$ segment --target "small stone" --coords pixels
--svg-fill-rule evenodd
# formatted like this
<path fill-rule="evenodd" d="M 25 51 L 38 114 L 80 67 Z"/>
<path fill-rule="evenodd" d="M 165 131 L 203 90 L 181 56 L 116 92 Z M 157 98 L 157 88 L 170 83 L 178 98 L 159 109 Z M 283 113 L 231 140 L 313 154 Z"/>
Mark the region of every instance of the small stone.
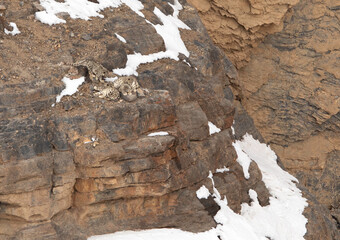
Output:
<path fill-rule="evenodd" d="M 70 37 L 74 37 L 76 35 L 72 32 L 70 32 Z"/>
<path fill-rule="evenodd" d="M 33 8 L 34 8 L 38 11 L 44 11 L 45 10 L 43 6 L 42 6 L 37 2 L 33 2 L 32 4 Z"/>
<path fill-rule="evenodd" d="M 83 34 L 82 36 L 82 40 L 83 39 L 87 41 L 92 39 L 91 35 L 89 34 Z"/>
<path fill-rule="evenodd" d="M 123 95 L 122 93 L 122 99 L 128 102 L 131 102 L 137 99 L 137 94 L 133 93 L 135 94 L 129 94 Z"/>

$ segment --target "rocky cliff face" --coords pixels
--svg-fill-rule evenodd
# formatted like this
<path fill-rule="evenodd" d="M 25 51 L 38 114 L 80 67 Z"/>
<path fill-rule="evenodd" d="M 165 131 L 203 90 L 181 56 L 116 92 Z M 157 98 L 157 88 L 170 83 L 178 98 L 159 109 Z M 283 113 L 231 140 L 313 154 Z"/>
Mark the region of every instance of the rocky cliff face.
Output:
<path fill-rule="evenodd" d="M 268 34 L 276 32 L 282 29 L 283 18 L 287 11 L 293 6 L 298 3 L 298 0 L 276 0 L 272 1 L 244 0 L 237 1 L 229 0 L 189 0 L 188 2 L 197 8 L 200 14 L 202 20 L 215 44 L 224 50 L 227 55 L 238 69 L 246 65 L 250 58 L 252 49 L 258 45 Z"/>
<path fill-rule="evenodd" d="M 130 229 L 142 229 L 156 227 L 176 227 L 196 232 L 209 229 L 216 224 L 212 217 L 218 209 L 214 203 L 209 201 L 203 202 L 196 199 L 195 192 L 202 184 L 209 185 L 207 178 L 209 171 L 226 166 L 231 170 L 229 174 L 217 176 L 216 186 L 228 199 L 230 208 L 239 213 L 241 203 L 250 203 L 249 189 L 255 189 L 263 206 L 268 204 L 269 193 L 262 181 L 261 173 L 255 163 L 250 164 L 250 179 L 245 179 L 241 166 L 237 163 L 235 150 L 232 146 L 233 137 L 230 128 L 235 117 L 236 137 L 248 132 L 260 138 L 249 117 L 238 103 L 233 103 L 233 95 L 229 87 L 237 76 L 235 68 L 219 49 L 213 45 L 194 8 L 183 2 L 184 8 L 178 17 L 191 29 L 181 29 L 180 34 L 190 54 L 189 58 L 181 55 L 178 60 L 164 59 L 141 65 L 138 69 L 137 83 L 148 93 L 131 102 L 121 100 L 117 102 L 93 96 L 93 83 L 86 72 L 87 79 L 75 95 L 63 97 L 60 103 L 55 103 L 56 96 L 65 88 L 60 79 L 72 71 L 72 64 L 82 59 L 89 59 L 108 68 L 123 68 L 127 63 L 127 55 L 136 51 L 145 55 L 165 50 L 164 41 L 152 25 L 163 24 L 153 11 L 155 7 L 168 16 L 175 16 L 174 10 L 165 2 L 160 0 L 145 2 L 143 13 L 150 23 L 125 6 L 103 10 L 104 19 L 94 18 L 89 22 L 71 19 L 62 14 L 68 23 L 51 27 L 33 19 L 37 6 L 25 1 L 21 4 L 15 1 L 6 2 L 7 8 L 6 19 L 17 23 L 22 34 L 14 36 L 1 34 L 0 82 L 0 239 L 84 239 L 91 235 Z M 318 240 L 320 235 L 330 240 L 336 233 L 326 212 L 303 190 L 310 204 L 304 213 L 309 220 L 307 237 Z M 213 135 L 209 134 L 208 120 L 220 128 L 221 132 Z M 166 131 L 169 135 L 149 137 L 150 132 Z M 115 36 L 115 32 L 127 40 L 125 44 Z"/>
<path fill-rule="evenodd" d="M 268 35 L 260 45 L 252 50 L 249 63 L 239 70 L 239 76 L 242 92 L 242 102 L 266 141 L 275 149 L 288 170 L 298 176 L 302 184 L 315 194 L 318 200 L 331 210 L 334 218 L 339 222 L 339 180 L 340 114 L 340 97 L 339 52 L 340 46 L 339 1 L 306 1 L 302 0 L 295 6 L 289 10 L 281 24 L 283 28 L 277 33 Z M 227 54 L 236 65 L 238 65 L 238 59 L 233 58 L 235 52 L 228 46 L 224 45 L 225 41 L 217 37 L 221 32 L 220 28 L 214 28 L 208 19 L 227 19 L 222 21 L 230 21 L 230 16 L 222 16 L 220 8 L 215 7 L 219 1 L 210 1 L 205 10 L 198 7 L 210 34 L 219 45 L 223 47 Z M 282 9 L 289 1 L 275 1 Z M 263 21 L 267 21 L 267 15 L 263 13 L 257 16 Z M 230 29 L 230 35 L 239 33 L 236 29 Z M 259 1 L 259 4 L 265 5 L 267 1 Z M 238 41 L 238 37 L 231 37 L 234 41 Z M 297 2 L 290 1 L 290 5 Z M 281 11 L 281 18 L 285 11 Z M 197 1 L 191 1 L 194 5 Z M 280 25 L 277 21 L 275 25 Z"/>

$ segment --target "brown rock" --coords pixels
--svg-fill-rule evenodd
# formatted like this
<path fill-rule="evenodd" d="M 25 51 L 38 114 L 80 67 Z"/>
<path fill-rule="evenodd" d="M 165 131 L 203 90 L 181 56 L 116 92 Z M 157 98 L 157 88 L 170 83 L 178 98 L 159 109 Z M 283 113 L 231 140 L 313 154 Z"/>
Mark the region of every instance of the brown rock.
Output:
<path fill-rule="evenodd" d="M 245 66 L 250 59 L 252 48 L 256 47 L 268 34 L 282 30 L 282 19 L 290 8 L 298 3 L 298 0 L 264 1 L 244 0 L 240 1 L 226 0 L 189 0 L 188 2 L 198 9 L 201 18 L 214 42 L 223 49 L 226 54 L 238 69 Z"/>
<path fill-rule="evenodd" d="M 322 2 L 317 1 L 309 2 L 303 1 L 296 6 L 285 20 L 283 30 L 277 34 L 269 35 L 264 42 L 254 52 L 248 65 L 239 71 L 239 76 L 243 86 L 244 98 L 242 102 L 266 140 L 279 155 L 286 168 L 299 177 L 301 183 L 309 189 L 325 207 L 330 209 L 334 207 L 339 191 L 336 187 L 338 180 L 336 157 L 333 152 L 339 152 L 340 140 L 339 116 L 340 102 L 338 97 L 340 78 L 338 74 L 337 59 L 340 55 L 337 50 L 339 46 L 339 21 L 332 1 Z"/>
<path fill-rule="evenodd" d="M 236 96 L 241 99 L 244 106 L 254 120 L 255 124 L 265 139 L 281 158 L 285 167 L 297 176 L 302 184 L 308 188 L 326 208 L 336 211 L 339 192 L 337 186 L 338 178 L 335 152 L 339 151 L 340 142 L 339 113 L 340 106 L 339 97 L 339 68 L 337 64 L 339 44 L 339 23 L 338 4 L 333 1 L 278 1 L 274 2 L 260 1 L 226 1 L 190 0 L 189 2 L 198 9 L 203 21 L 214 41 L 222 48 L 239 70 L 239 81 L 230 81 Z M 263 40 L 262 44 L 258 45 Z"/>
<path fill-rule="evenodd" d="M 93 97 L 91 82 L 85 82 L 74 95 L 63 97 L 61 102 L 51 107 L 64 87 L 61 80 L 69 71 L 74 59 L 91 59 L 101 64 L 120 66 L 125 63 L 125 55 L 135 51 L 147 54 L 165 50 L 163 41 L 152 26 L 124 5 L 119 8 L 102 10 L 106 18 L 93 18 L 90 23 L 82 20 L 70 20 L 65 24 L 51 27 L 32 20 L 30 9 L 18 8 L 15 1 L 8 3 L 8 8 L 21 26 L 22 34 L 4 40 L 0 47 L 1 84 L 0 93 L 0 239 L 85 239 L 89 236 L 122 230 L 168 227 L 174 227 L 196 232 L 211 229 L 215 224 L 212 216 L 218 209 L 211 201 L 203 204 L 197 198 L 195 192 L 207 180 L 208 172 L 226 166 L 232 170 L 230 176 L 220 176 L 218 186 L 231 200 L 233 209 L 238 210 L 242 202 L 249 202 L 248 190 L 252 188 L 258 191 L 261 204 L 265 205 L 269 198 L 256 165 L 251 164 L 249 180 L 245 180 L 236 159 L 230 127 L 233 121 L 235 110 L 232 93 L 229 86 L 238 83 L 235 69 L 219 49 L 212 44 L 194 8 L 184 3 L 184 8 L 179 16 L 192 30 L 181 30 L 181 36 L 190 52 L 190 57 L 179 56 L 179 61 L 165 59 L 142 65 L 138 68 L 138 83 L 147 90 L 144 98 L 138 98 L 133 102 L 119 101 L 115 102 Z M 166 1 L 143 1 L 145 15 L 155 24 L 162 23 L 152 12 L 157 7 L 166 14 L 172 14 L 173 10 Z M 213 122 L 222 131 L 210 136 L 207 130 L 207 121 Z M 311 226 L 320 227 L 329 217 L 315 219 L 310 218 Z M 119 40 L 112 36 L 117 32 L 127 39 L 127 44 L 118 44 Z M 169 135 L 149 137 L 150 132 L 167 131 Z M 332 234 L 329 226 L 325 223 L 324 234 Z M 89 33 L 92 38 L 85 41 L 80 37 Z M 250 119 L 238 116 L 243 124 Z M 313 208 L 317 214 L 323 214 L 322 209 Z M 123 50 L 112 50 L 111 45 L 118 46 Z"/>
<path fill-rule="evenodd" d="M 208 136 L 209 135 L 208 120 L 205 114 L 197 102 L 188 102 L 190 103 L 183 104 L 179 106 L 178 105 L 177 114 L 179 117 L 178 121 L 180 129 L 188 136 L 189 140 L 202 140 Z"/>

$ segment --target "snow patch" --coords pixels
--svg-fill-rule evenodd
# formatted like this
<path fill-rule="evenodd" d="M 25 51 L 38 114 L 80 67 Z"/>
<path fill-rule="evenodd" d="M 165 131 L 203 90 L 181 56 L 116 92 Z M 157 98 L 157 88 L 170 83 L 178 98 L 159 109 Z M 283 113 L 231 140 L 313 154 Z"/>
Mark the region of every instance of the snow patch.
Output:
<path fill-rule="evenodd" d="M 172 52 L 178 56 L 179 52 L 183 54 L 187 57 L 189 57 L 189 52 L 186 47 L 180 36 L 179 28 L 190 30 L 190 28 L 178 18 L 178 14 L 182 7 L 178 0 L 175 0 L 175 5 L 169 4 L 174 10 L 173 15 L 166 15 L 157 8 L 154 9 L 154 14 L 162 21 L 163 25 L 157 24 L 158 25 L 153 25 L 156 30 L 159 35 L 163 38 L 167 52 Z"/>
<path fill-rule="evenodd" d="M 221 130 L 221 129 L 217 127 L 212 123 L 210 121 L 208 122 L 209 130 L 209 134 L 211 135 L 215 133 L 219 133 Z"/>
<path fill-rule="evenodd" d="M 84 83 L 85 79 L 85 77 L 81 77 L 77 79 L 74 79 L 72 80 L 66 77 L 65 76 L 62 80 L 65 85 L 65 89 L 56 97 L 56 101 L 57 103 L 60 102 L 61 98 L 64 96 L 68 95 L 72 95 L 77 92 L 79 86 L 80 86 Z"/>
<path fill-rule="evenodd" d="M 147 55 L 143 55 L 140 53 L 136 53 L 127 55 L 127 62 L 125 68 L 117 69 L 113 69 L 113 72 L 118 75 L 122 76 L 126 76 L 133 75 L 138 76 L 137 70 L 140 64 L 150 63 L 159 60 L 159 59 L 168 58 L 168 57 L 173 59 L 176 57 L 168 55 L 166 52 L 156 52 L 158 53 L 154 53 Z"/>
<path fill-rule="evenodd" d="M 164 136 L 169 135 L 168 132 L 162 131 L 158 132 L 156 132 L 148 134 L 147 136 L 151 137 L 156 136 Z"/>
<path fill-rule="evenodd" d="M 157 8 L 154 9 L 154 14 L 160 19 L 163 24 L 154 25 L 150 21 L 146 20 L 146 22 L 152 25 L 156 30 L 158 34 L 162 37 L 165 44 L 166 52 L 163 51 L 147 55 L 143 55 L 140 53 L 129 54 L 127 57 L 127 62 L 125 68 L 117 69 L 113 69 L 113 72 L 118 75 L 125 76 L 134 75 L 138 76 L 137 70 L 140 64 L 144 64 L 153 62 L 162 59 L 167 58 L 179 61 L 178 55 L 181 53 L 188 57 L 189 57 L 189 52 L 181 38 L 179 28 L 186 29 L 191 29 L 177 17 L 180 10 L 182 10 L 182 5 L 176 0 L 174 5 L 168 3 L 174 10 L 173 15 L 166 15 Z"/>
<path fill-rule="evenodd" d="M 224 168 L 216 169 L 216 173 L 222 173 L 230 171 L 230 169 L 225 167 L 226 166 L 222 167 Z"/>
<path fill-rule="evenodd" d="M 210 195 L 210 193 L 208 189 L 203 185 L 196 191 L 196 195 L 198 199 L 204 199 L 202 198 L 207 199 Z"/>
<path fill-rule="evenodd" d="M 244 153 L 240 145 L 239 141 L 235 141 L 237 142 L 233 142 L 232 144 L 236 152 L 238 157 L 237 158 L 237 162 L 241 165 L 243 170 L 244 176 L 247 179 L 249 179 L 250 176 L 249 171 L 249 167 L 252 160 L 249 157 L 246 153 Z"/>
<path fill-rule="evenodd" d="M 153 13 L 161 20 L 162 24 L 157 24 L 155 25 L 146 19 L 144 20 L 153 26 L 158 34 L 162 37 L 165 45 L 166 51 L 163 51 L 147 55 L 143 55 L 140 53 L 129 54 L 127 57 L 127 62 L 125 68 L 111 70 L 116 74 L 121 76 L 138 75 L 137 70 L 140 64 L 150 63 L 160 59 L 169 58 L 177 61 L 179 60 L 178 55 L 181 53 L 188 57 L 189 57 L 189 52 L 181 38 L 179 28 L 186 29 L 190 29 L 187 25 L 178 18 L 179 13 L 183 8 L 178 0 L 174 0 L 174 4 L 168 3 L 174 10 L 172 15 L 166 15 L 160 11 L 156 6 Z M 64 13 L 68 13 L 72 19 L 77 19 L 90 20 L 90 17 L 105 17 L 99 12 L 106 8 L 111 7 L 115 8 L 120 6 L 122 3 L 126 5 L 140 16 L 144 18 L 145 17 L 141 11 L 144 7 L 140 1 L 136 0 L 100 0 L 96 3 L 86 0 L 66 0 L 63 2 L 57 2 L 54 0 L 40 0 L 40 3 L 46 10 L 35 13 L 36 19 L 46 24 L 53 25 L 53 24 L 66 23 L 64 19 L 59 18 L 57 14 Z M 126 43 L 125 39 L 119 35 L 115 34 L 119 40 Z"/>
<path fill-rule="evenodd" d="M 124 37 L 120 36 L 119 34 L 115 33 L 116 37 L 122 42 L 124 43 L 128 43 L 127 42 Z"/>
<path fill-rule="evenodd" d="M 235 135 L 235 130 L 233 126 L 231 126 L 232 134 L 233 135 Z"/>
<path fill-rule="evenodd" d="M 141 11 L 144 7 L 140 1 L 136 0 L 98 0 L 98 4 L 87 0 L 66 0 L 63 2 L 57 2 L 54 0 L 40 0 L 40 5 L 46 10 L 37 12 L 35 14 L 36 19 L 46 24 L 51 25 L 55 24 L 66 23 L 65 20 L 58 17 L 58 14 L 63 13 L 68 13 L 72 19 L 77 19 L 90 20 L 91 17 L 98 17 L 103 18 L 104 16 L 102 14 L 98 13 L 106 8 L 111 7 L 116 8 L 123 4 L 127 5 L 127 6 L 137 14 L 142 17 L 144 17 L 144 15 Z"/>
<path fill-rule="evenodd" d="M 9 25 L 14 28 L 12 29 L 14 30 L 10 31 L 5 28 L 4 30 L 5 34 L 9 35 L 9 34 L 14 36 L 15 35 L 16 35 L 21 33 L 18 28 L 16 24 L 17 23 L 11 22 L 10 21 Z"/>
<path fill-rule="evenodd" d="M 269 147 L 255 139 L 251 135 L 246 134 L 241 141 L 237 141 L 239 144 L 243 152 L 248 155 L 250 159 L 256 162 L 262 174 L 263 180 L 271 195 L 270 200 L 270 205 L 263 207 L 259 205 L 258 201 L 251 202 L 251 205 L 246 204 L 242 204 L 241 214 L 245 217 L 254 228 L 258 236 L 268 236 L 274 239 L 292 239 L 301 240 L 306 232 L 306 225 L 308 220 L 302 214 L 304 209 L 308 204 L 306 199 L 302 197 L 301 191 L 297 188 L 295 184 L 298 180 L 287 172 L 280 168 L 277 164 L 277 156 Z M 254 192 L 250 192 L 250 197 L 255 198 Z"/>
<path fill-rule="evenodd" d="M 195 233 L 187 232 L 177 229 L 153 229 L 151 230 L 133 231 L 129 231 L 117 232 L 117 233 L 98 236 L 93 236 L 87 239 L 90 240 L 161 240 L 175 240 L 173 239 L 182 240 L 220 240 L 216 236 L 215 231 L 213 230 L 202 233 Z"/>

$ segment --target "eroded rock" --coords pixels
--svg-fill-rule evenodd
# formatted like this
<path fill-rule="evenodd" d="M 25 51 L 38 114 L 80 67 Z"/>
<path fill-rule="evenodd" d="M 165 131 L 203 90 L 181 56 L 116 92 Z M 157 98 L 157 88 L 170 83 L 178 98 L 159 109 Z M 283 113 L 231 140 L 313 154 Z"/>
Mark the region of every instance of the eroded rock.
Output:
<path fill-rule="evenodd" d="M 63 89 L 61 80 L 67 72 L 74 59 L 92 59 L 100 65 L 107 64 L 108 60 L 100 58 L 107 53 L 109 44 L 117 44 L 120 40 L 112 37 L 117 32 L 123 35 L 129 44 L 120 44 L 124 51 L 110 51 L 119 60 L 110 62 L 112 68 L 117 68 L 124 62 L 123 53 L 130 53 L 132 49 L 147 55 L 164 49 L 164 43 L 152 26 L 126 6 L 104 11 L 105 18 L 93 18 L 90 24 L 81 20 L 72 20 L 63 25 L 51 27 L 32 20 L 25 9 L 16 9 L 15 2 L 10 2 L 8 8 L 15 12 L 24 34 L 4 40 L 0 61 L 1 65 L 0 112 L 0 238 L 7 239 L 84 239 L 89 236 L 122 230 L 168 227 L 175 227 L 195 232 L 211 229 L 216 224 L 211 214 L 217 209 L 207 211 L 209 203 L 204 205 L 196 198 L 196 191 L 207 178 L 209 172 L 225 166 L 233 170 L 229 175 L 221 177 L 217 187 L 231 199 L 231 208 L 238 212 L 241 203 L 249 202 L 249 188 L 255 189 L 259 194 L 260 203 L 266 206 L 269 197 L 257 166 L 253 163 L 250 168 L 250 179 L 246 181 L 236 160 L 236 154 L 232 145 L 233 137 L 230 128 L 234 119 L 235 107 L 228 81 L 235 78 L 235 69 L 219 49 L 213 45 L 193 8 L 183 3 L 184 9 L 179 16 L 192 30 L 181 30 L 181 36 L 190 53 L 187 62 L 164 59 L 141 65 L 138 69 L 138 86 L 149 89 L 149 93 L 130 102 L 126 101 L 115 102 L 93 97 L 90 83 L 86 83 L 75 95 L 64 97 L 61 103 L 52 108 L 55 98 Z M 162 22 L 152 13 L 156 5 L 165 13 L 173 13 L 167 2 L 155 0 L 143 2 L 147 16 L 158 24 Z M 208 121 L 213 122 L 222 131 L 212 135 L 208 134 Z M 149 133 L 166 131 L 169 135 L 149 137 Z M 315 226 L 320 226 L 327 220 L 327 216 L 320 222 L 308 219 Z M 88 42 L 81 38 L 82 33 L 93 33 Z M 92 81 L 102 81 L 103 74 L 92 76 Z M 130 83 L 139 95 L 135 79 Z M 329 235 L 331 230 L 326 223 L 324 230 Z M 320 215 L 322 210 L 314 209 Z M 75 32 L 71 39 L 70 32 Z M 46 47 L 41 48 L 42 41 Z"/>
<path fill-rule="evenodd" d="M 309 189 L 326 208 L 333 209 L 337 206 L 339 191 L 338 184 L 339 180 L 338 167 L 335 163 L 339 158 L 336 153 L 340 151 L 340 130 L 339 121 L 340 100 L 339 96 L 340 88 L 340 77 L 338 73 L 339 43 L 340 33 L 339 12 L 333 8 L 338 4 L 331 1 L 302 1 L 296 5 L 285 19 L 283 30 L 267 37 L 265 41 L 255 50 L 248 65 L 239 71 L 239 75 L 244 95 L 243 103 L 265 140 L 270 143 L 280 157 L 286 168 L 297 176 L 302 184 Z"/>
<path fill-rule="evenodd" d="M 210 35 L 215 43 L 222 48 L 228 57 L 238 69 L 245 66 L 250 59 L 252 48 L 256 47 L 267 35 L 281 30 L 283 17 L 292 6 L 296 5 L 300 1 L 296 0 L 264 1 L 246 0 L 237 1 L 228 0 L 189 0 L 188 2 L 198 9 L 200 16 Z"/>

